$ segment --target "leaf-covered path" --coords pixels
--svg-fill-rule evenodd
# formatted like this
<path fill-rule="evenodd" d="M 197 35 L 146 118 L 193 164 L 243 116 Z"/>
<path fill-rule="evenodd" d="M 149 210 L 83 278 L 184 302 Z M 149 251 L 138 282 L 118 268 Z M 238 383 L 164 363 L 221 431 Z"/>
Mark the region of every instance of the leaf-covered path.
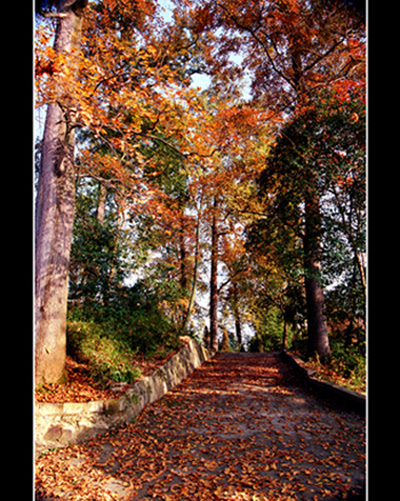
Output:
<path fill-rule="evenodd" d="M 365 469 L 365 420 L 357 414 L 336 408 L 307 391 L 277 354 L 227 354 L 219 353 L 163 398 L 144 410 L 134 423 L 79 445 L 48 453 L 37 461 L 36 500 L 154 500 L 158 501 L 233 500 L 251 501 L 364 499 Z"/>

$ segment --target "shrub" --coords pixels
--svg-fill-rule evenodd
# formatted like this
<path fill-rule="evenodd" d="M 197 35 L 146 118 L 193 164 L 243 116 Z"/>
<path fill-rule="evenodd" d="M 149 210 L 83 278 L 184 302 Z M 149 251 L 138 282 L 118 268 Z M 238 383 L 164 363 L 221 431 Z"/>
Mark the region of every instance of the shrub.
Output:
<path fill-rule="evenodd" d="M 93 378 L 104 386 L 110 379 L 119 382 L 131 382 L 141 376 L 140 370 L 133 367 L 133 360 L 135 353 L 125 342 L 116 338 L 110 330 L 110 326 L 106 323 L 102 324 L 95 323 L 93 320 L 70 320 L 68 323 L 67 346 L 68 353 L 74 357 L 77 361 L 87 363 L 90 368 L 90 373 Z"/>
<path fill-rule="evenodd" d="M 178 348 L 180 344 L 178 331 L 167 317 L 152 302 L 136 303 L 136 309 L 129 310 L 126 304 L 124 308 L 113 307 L 97 309 L 76 307 L 68 313 L 67 348 L 68 354 L 78 361 L 89 364 L 91 376 L 103 385 L 110 380 L 129 383 L 140 376 L 140 371 L 134 368 L 133 364 L 135 355 L 139 354 L 149 357 L 155 357 L 164 358 L 169 352 Z"/>

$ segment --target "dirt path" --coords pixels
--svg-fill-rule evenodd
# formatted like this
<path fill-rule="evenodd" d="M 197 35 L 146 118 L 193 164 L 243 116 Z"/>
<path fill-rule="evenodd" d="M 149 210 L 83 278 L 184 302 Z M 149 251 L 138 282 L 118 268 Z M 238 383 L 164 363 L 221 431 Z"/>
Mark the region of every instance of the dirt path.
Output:
<path fill-rule="evenodd" d="M 134 423 L 80 445 L 49 453 L 37 461 L 37 500 L 154 500 L 158 501 L 233 500 L 253 501 L 365 499 L 363 492 L 365 480 L 365 420 L 356 414 L 336 408 L 306 390 L 276 354 L 218 354 L 166 396 L 146 409 Z"/>

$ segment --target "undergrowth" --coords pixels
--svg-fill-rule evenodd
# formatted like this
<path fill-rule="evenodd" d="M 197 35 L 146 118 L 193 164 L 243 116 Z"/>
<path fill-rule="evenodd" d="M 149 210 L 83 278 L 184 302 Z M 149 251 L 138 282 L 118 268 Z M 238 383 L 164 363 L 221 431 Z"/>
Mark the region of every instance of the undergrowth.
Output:
<path fill-rule="evenodd" d="M 366 360 L 365 355 L 353 348 L 349 347 L 345 348 L 341 346 L 334 346 L 332 350 L 332 356 L 324 363 L 317 359 L 311 359 L 306 363 L 311 367 L 315 369 L 320 377 L 327 380 L 352 390 L 365 393 L 366 389 Z"/>
<path fill-rule="evenodd" d="M 294 353 L 307 363 L 309 367 L 316 370 L 319 377 L 350 389 L 361 392 L 366 392 L 366 369 L 365 332 L 359 332 L 357 336 L 347 336 L 342 332 L 330 333 L 329 340 L 332 355 L 322 362 L 317 358 L 308 358 L 307 352 L 308 340 L 306 332 L 293 330 L 292 326 L 287 325 L 287 334 L 286 349 Z M 257 327 L 257 335 L 250 340 L 249 351 L 278 351 L 282 350 L 283 322 L 278 308 L 271 307 L 262 314 L 262 321 Z"/>
<path fill-rule="evenodd" d="M 362 346 L 345 346 L 334 339 L 331 339 L 331 356 L 323 362 L 317 357 L 309 358 L 306 363 L 311 368 L 315 369 L 319 377 L 326 380 L 355 391 L 365 393 L 366 389 L 366 357 Z M 304 360 L 306 360 L 305 353 L 298 350 L 292 350 Z"/>
<path fill-rule="evenodd" d="M 67 344 L 67 353 L 79 362 L 89 365 L 90 374 L 100 385 L 106 385 L 109 381 L 124 382 L 130 383 L 141 376 L 140 370 L 134 366 L 135 356 L 139 354 L 148 357 L 162 358 L 179 346 L 178 334 L 168 320 L 157 311 L 116 311 L 104 309 L 96 312 L 78 308 L 74 308 L 68 315 Z"/>

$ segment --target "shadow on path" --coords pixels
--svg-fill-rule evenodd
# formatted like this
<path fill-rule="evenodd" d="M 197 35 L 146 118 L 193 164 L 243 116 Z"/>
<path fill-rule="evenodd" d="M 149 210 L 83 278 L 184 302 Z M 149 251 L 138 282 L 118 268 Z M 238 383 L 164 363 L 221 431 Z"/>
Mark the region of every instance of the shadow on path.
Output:
<path fill-rule="evenodd" d="M 130 500 L 180 501 L 211 500 L 271 501 L 288 500 L 365 500 L 365 419 L 355 413 L 336 408 L 305 389 L 292 371 L 277 354 L 231 354 L 219 353 L 195 371 L 192 375 L 161 399 L 145 409 L 134 423 L 79 445 L 52 452 L 37 461 L 36 499 L 46 501 L 58 499 L 100 501 L 125 499 Z"/>

